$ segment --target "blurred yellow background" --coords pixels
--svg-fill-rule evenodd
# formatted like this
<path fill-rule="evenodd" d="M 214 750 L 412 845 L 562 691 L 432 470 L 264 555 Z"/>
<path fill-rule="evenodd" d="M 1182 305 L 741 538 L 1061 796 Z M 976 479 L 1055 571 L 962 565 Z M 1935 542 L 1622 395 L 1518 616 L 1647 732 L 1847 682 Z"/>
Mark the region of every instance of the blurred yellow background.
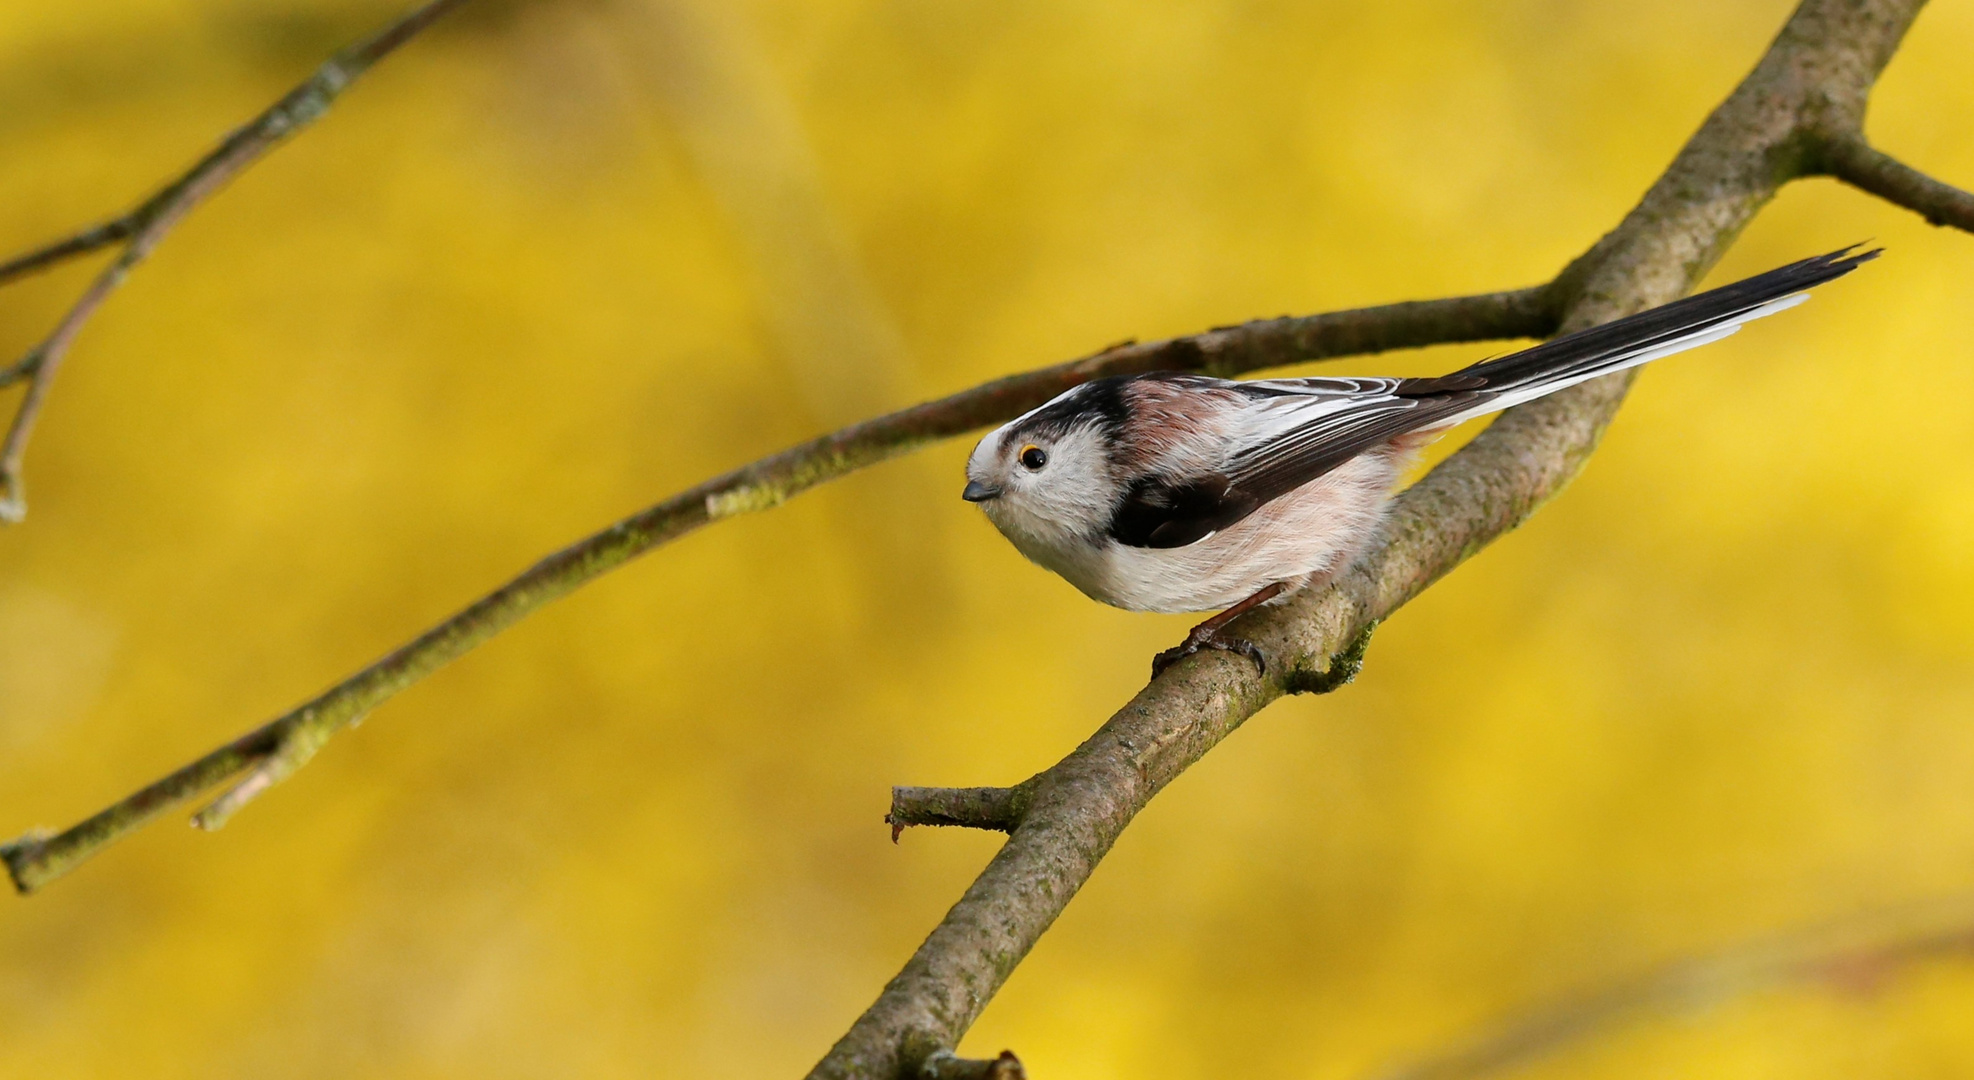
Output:
<path fill-rule="evenodd" d="M 1135 335 L 1542 281 L 1616 222 L 1782 25 L 1788 1 L 1484 4 L 970 0 L 477 0 L 355 86 L 330 116 L 195 214 L 85 332 L 28 455 L 29 520 L 0 534 L 0 833 L 72 821 L 341 677 L 557 546 L 702 478 L 848 420 Z M 1358 1077 L 1578 988 L 1794 925 L 1974 889 L 1974 240 L 1821 180 L 1789 187 L 1710 278 L 1714 283 L 1870 237 L 1890 253 L 1794 313 L 1650 370 L 1584 476 L 1557 502 L 1387 623 L 1354 687 L 1273 706 L 1158 799 L 982 1018 L 963 1050 L 1017 1049 L 1038 1078 Z M 69 1078 L 798 1076 L 841 1034 L 992 853 L 991 835 L 915 829 L 894 848 L 881 821 L 891 783 L 1010 784 L 1053 762 L 1129 696 L 1188 620 L 1106 610 L 1022 560 L 958 495 L 964 440 L 697 534 L 583 590 L 392 703 L 215 836 L 168 818 L 31 899 L 0 902 L 0 1075 Z M 124 207 L 397 7 L 379 0 L 71 0 L 0 5 L 0 250 L 19 250 Z M 1525 1076 L 1917 1077 L 1974 1073 L 1974 964 L 1940 959 L 1847 994 L 1819 985 L 1763 992 L 1570 1049 Z M 1876 95 L 1869 129 L 1880 146 L 1945 179 L 1974 184 L 1974 2 L 1943 0 L 1921 17 Z M 0 343 L 10 358 L 43 334 L 92 271 L 74 266 L 0 290 Z M 1438 373 L 1489 351 L 1467 346 L 1322 365 L 1334 373 Z"/>

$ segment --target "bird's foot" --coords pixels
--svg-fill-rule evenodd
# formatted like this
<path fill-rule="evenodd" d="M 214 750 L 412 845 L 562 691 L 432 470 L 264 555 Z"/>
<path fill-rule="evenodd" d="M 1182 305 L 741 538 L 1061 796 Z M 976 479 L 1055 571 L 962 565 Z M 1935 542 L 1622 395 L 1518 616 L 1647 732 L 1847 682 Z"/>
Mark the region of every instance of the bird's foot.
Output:
<path fill-rule="evenodd" d="M 1259 647 L 1246 639 L 1220 636 L 1216 627 L 1204 625 L 1194 628 L 1180 645 L 1157 654 L 1152 661 L 1152 678 L 1155 679 L 1173 664 L 1206 649 L 1217 650 L 1240 654 L 1253 661 L 1259 674 L 1266 675 L 1266 661 Z"/>

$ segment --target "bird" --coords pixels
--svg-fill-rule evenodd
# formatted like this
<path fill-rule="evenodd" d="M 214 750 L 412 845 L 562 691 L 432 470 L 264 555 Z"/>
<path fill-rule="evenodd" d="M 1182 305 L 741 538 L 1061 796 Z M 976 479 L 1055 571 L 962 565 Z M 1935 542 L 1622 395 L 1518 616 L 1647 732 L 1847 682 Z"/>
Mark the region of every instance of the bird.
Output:
<path fill-rule="evenodd" d="M 1843 276 L 1882 252 L 1853 245 L 1435 377 L 1320 377 L 1236 381 L 1183 372 L 1159 371 L 1089 380 L 986 434 L 969 455 L 962 498 L 975 504 L 1020 553 L 1101 603 L 1137 612 L 1218 612 L 1153 660 L 1154 679 L 1170 664 L 1207 648 L 1247 655 L 1265 675 L 1266 662 L 1256 645 L 1219 632 L 1238 615 L 1337 579 L 1374 544 L 1403 473 L 1420 451 L 1461 421 L 1500 411 L 1580 383 L 1725 338 L 1749 322 L 1802 303 L 1809 288 Z"/>

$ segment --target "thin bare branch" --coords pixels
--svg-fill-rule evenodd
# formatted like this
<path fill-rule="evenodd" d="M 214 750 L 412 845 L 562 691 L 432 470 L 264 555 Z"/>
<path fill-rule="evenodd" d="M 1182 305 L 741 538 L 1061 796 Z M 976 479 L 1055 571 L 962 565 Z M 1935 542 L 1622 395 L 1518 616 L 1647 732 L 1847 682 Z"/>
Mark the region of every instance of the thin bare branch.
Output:
<path fill-rule="evenodd" d="M 1821 146 L 1822 164 L 1830 175 L 1861 190 L 1922 215 L 1931 224 L 1974 232 L 1974 194 L 1934 179 L 1873 148 L 1859 132 L 1849 132 L 1826 139 Z"/>
<path fill-rule="evenodd" d="M 1311 360 L 1444 343 L 1544 336 L 1555 329 L 1556 319 L 1546 287 L 1251 322 L 1161 342 L 1117 345 L 1087 358 L 1007 378 L 842 429 L 700 484 L 543 559 L 510 582 L 299 707 L 174 772 L 60 834 L 26 836 L 2 850 L 17 889 L 33 891 L 160 813 L 270 759 L 293 762 L 257 773 L 197 818 L 201 826 L 214 827 L 288 773 L 334 732 L 549 602 L 652 549 L 723 517 L 769 508 L 810 487 L 943 439 L 1011 418 L 1084 381 L 1101 376 L 1179 369 L 1231 374 Z M 298 742 L 310 745 L 306 755 L 291 750 Z"/>
<path fill-rule="evenodd" d="M 1510 411 L 1399 497 L 1384 544 L 1331 588 L 1244 616 L 1231 628 L 1267 657 L 1266 676 L 1244 659 L 1213 651 L 1173 664 L 1060 763 L 1025 783 L 1029 804 L 1007 842 L 872 1005 L 810 1073 L 811 1080 L 909 1077 L 930 1055 L 952 1049 L 1021 960 L 1072 899 L 1129 822 L 1162 788 L 1263 707 L 1292 689 L 1336 684 L 1361 650 L 1362 633 L 1555 495 L 1583 465 L 1626 394 L 1631 373 L 1594 381 Z M 1782 184 L 1807 172 L 1810 130 L 1841 116 L 1861 118 L 1870 89 L 1924 0 L 1804 0 L 1754 70 L 1711 115 L 1623 222 L 1560 276 L 1556 286 L 1566 332 L 1672 300 L 1692 288 Z"/>
<path fill-rule="evenodd" d="M 374 64 L 465 0 L 430 0 L 377 33 L 337 54 L 273 105 L 231 134 L 190 168 L 125 215 L 0 263 L 0 283 L 121 243 L 122 251 L 92 282 L 51 333 L 15 364 L 0 370 L 0 387 L 27 378 L 30 383 L 0 448 L 0 522 L 19 522 L 27 513 L 22 469 L 24 453 L 53 382 L 75 339 L 92 315 L 185 215 L 283 141 L 321 117 L 344 90 Z"/>
<path fill-rule="evenodd" d="M 70 236 L 22 254 L 0 264 L 0 286 L 13 280 L 119 243 L 132 235 L 138 226 L 134 211 L 112 220 L 80 231 Z"/>
<path fill-rule="evenodd" d="M 1824 986 L 1848 993 L 1873 989 L 1917 964 L 1937 959 L 1964 959 L 1974 955 L 1974 897 L 1959 897 L 1940 904 L 1839 920 L 1751 942 L 1708 956 L 1676 962 L 1608 987 L 1583 991 L 1500 1024 L 1451 1051 L 1428 1056 L 1381 1073 L 1383 1080 L 1467 1080 L 1519 1068 L 1624 1024 L 1712 1009 L 1739 998 L 1782 986 Z"/>

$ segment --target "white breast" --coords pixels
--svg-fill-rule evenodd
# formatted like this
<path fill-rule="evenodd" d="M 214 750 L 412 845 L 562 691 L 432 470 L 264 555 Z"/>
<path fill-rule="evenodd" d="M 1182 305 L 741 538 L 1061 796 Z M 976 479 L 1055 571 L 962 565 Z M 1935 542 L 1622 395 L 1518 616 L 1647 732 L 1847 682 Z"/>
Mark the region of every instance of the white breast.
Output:
<path fill-rule="evenodd" d="M 1289 583 L 1294 589 L 1325 582 L 1352 563 L 1376 536 L 1405 455 L 1393 450 L 1377 450 L 1361 455 L 1311 483 L 1273 501 L 1229 528 L 1191 545 L 1170 549 L 1136 548 L 1113 543 L 1077 551 L 1023 552 L 1066 579 L 1093 598 L 1124 609 L 1159 612 L 1196 612 L 1225 609 L 1275 581 Z"/>

